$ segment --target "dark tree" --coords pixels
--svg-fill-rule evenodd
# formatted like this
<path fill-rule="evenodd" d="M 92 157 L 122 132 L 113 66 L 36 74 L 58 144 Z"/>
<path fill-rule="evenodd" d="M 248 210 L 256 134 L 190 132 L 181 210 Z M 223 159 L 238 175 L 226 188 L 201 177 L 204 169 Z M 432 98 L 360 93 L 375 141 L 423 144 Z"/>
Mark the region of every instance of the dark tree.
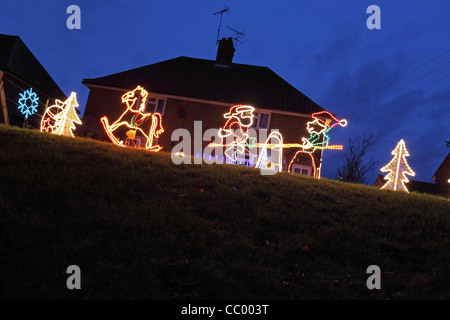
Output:
<path fill-rule="evenodd" d="M 447 148 L 450 148 L 450 136 L 448 141 L 447 139 L 445 142 Z"/>
<path fill-rule="evenodd" d="M 345 154 L 343 163 L 337 168 L 338 178 L 339 181 L 354 183 L 365 184 L 367 174 L 375 168 L 376 162 L 372 159 L 367 161 L 366 157 L 368 153 L 376 148 L 376 141 L 373 135 L 368 135 L 364 134 L 363 136 L 357 136 L 354 138 L 349 138 L 349 145 L 348 150 Z"/>

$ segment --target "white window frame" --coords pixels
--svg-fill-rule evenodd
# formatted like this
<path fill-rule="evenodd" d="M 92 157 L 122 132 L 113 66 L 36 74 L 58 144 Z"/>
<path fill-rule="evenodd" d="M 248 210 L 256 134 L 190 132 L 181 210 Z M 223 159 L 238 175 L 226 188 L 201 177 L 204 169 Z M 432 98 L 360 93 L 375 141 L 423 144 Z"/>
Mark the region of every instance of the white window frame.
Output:
<path fill-rule="evenodd" d="M 270 112 L 266 112 L 258 110 L 256 110 L 253 112 L 259 114 L 253 118 L 254 123 L 257 125 L 250 127 L 258 130 L 261 129 L 266 129 L 268 130 L 270 128 L 271 114 Z M 265 114 L 268 115 L 267 126 L 267 128 L 261 128 L 260 125 L 260 121 L 261 117 L 260 116 L 261 114 Z"/>
<path fill-rule="evenodd" d="M 307 170 L 308 172 L 307 176 L 310 176 L 311 178 L 313 169 L 311 166 L 302 165 L 298 164 L 292 164 L 291 169 L 291 173 L 297 174 L 295 173 L 295 169 L 299 169 L 301 175 L 302 170 Z"/>
<path fill-rule="evenodd" d="M 164 105 L 163 109 L 161 113 L 161 115 L 164 115 L 165 110 L 167 102 L 167 99 L 158 97 L 151 96 L 147 98 L 146 107 L 146 111 L 144 111 L 148 113 L 152 113 L 152 114 L 156 112 L 157 107 L 160 100 L 164 101 Z M 148 110 L 149 108 L 149 104 L 151 103 L 155 103 L 155 108 L 152 110 Z M 150 102 L 150 99 L 154 99 L 157 101 L 155 102 Z"/>

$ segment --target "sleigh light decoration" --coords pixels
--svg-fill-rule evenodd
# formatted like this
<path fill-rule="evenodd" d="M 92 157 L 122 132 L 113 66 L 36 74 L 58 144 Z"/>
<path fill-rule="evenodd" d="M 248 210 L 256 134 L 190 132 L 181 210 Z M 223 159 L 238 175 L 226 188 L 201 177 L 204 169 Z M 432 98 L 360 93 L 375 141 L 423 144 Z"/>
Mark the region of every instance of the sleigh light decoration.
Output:
<path fill-rule="evenodd" d="M 148 93 L 143 87 L 137 86 L 135 89 L 124 94 L 121 99 L 126 106 L 126 109 L 118 119 L 111 124 L 106 116 L 102 117 L 100 120 L 110 140 L 116 145 L 123 147 L 141 148 L 149 151 L 156 152 L 160 151 L 163 147 L 155 143 L 154 139 L 157 139 L 164 131 L 162 124 L 162 118 L 161 114 L 157 112 L 153 113 L 147 113 L 146 108 Z M 125 133 L 126 137 L 124 141 L 117 136 L 117 132 L 122 131 L 128 129 Z M 140 137 L 146 140 L 142 146 Z"/>

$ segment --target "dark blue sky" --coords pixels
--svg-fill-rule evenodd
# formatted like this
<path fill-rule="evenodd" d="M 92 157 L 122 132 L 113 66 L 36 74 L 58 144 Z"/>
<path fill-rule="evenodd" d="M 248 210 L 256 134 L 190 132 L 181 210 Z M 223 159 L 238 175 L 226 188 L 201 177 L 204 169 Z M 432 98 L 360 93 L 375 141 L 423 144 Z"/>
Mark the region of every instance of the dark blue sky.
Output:
<path fill-rule="evenodd" d="M 0 33 L 20 36 L 34 54 L 68 96 L 72 90 L 76 92 L 83 113 L 89 90 L 80 83 L 83 78 L 97 77 L 181 56 L 215 60 L 217 29 L 220 17 L 211 14 L 227 6 L 232 10 L 223 16 L 221 37 L 234 36 L 226 25 L 245 33 L 247 41 L 236 49 L 234 62 L 268 67 L 324 108 L 349 121 L 349 127 L 336 129 L 330 133 L 332 144 L 346 144 L 348 138 L 366 133 L 375 135 L 379 147 L 369 155 L 379 162 L 379 169 L 391 160 L 391 152 L 402 137 L 411 155 L 407 160 L 417 176 L 412 179 L 430 182 L 432 176 L 449 151 L 443 143 L 450 135 L 450 0 L 375 0 L 259 1 L 211 0 L 173 1 L 131 0 L 97 1 L 93 0 L 53 1 L 6 0 L 0 10 Z M 323 177 L 335 178 L 336 167 L 343 158 L 343 151 L 326 151 L 324 155 Z M 374 4 L 381 8 L 381 30 L 370 30 L 366 27 L 367 7 Z M 66 8 L 74 3 L 81 8 L 81 30 L 68 30 Z M 371 184 L 375 181 L 378 169 L 368 177 Z"/>

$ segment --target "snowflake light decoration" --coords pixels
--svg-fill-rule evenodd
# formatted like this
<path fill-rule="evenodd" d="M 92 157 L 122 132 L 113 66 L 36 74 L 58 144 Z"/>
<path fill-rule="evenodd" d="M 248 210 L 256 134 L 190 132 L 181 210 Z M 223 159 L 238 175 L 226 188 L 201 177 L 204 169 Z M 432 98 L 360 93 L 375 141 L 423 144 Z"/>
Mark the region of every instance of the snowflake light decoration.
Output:
<path fill-rule="evenodd" d="M 34 93 L 31 87 L 30 89 L 26 90 L 24 90 L 24 92 L 19 94 L 20 98 L 18 101 L 18 108 L 20 112 L 24 115 L 25 115 L 25 119 L 37 112 L 38 102 L 39 98 L 35 92 Z"/>

